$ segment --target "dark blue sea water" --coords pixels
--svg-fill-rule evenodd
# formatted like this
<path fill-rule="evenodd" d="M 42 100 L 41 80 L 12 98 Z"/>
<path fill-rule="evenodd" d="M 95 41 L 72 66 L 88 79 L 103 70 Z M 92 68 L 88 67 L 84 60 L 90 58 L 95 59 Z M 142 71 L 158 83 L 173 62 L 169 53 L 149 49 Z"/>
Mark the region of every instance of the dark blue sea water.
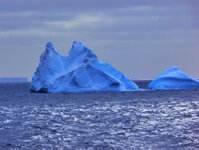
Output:
<path fill-rule="evenodd" d="M 199 90 L 154 91 L 128 92 L 102 92 L 90 93 L 62 93 L 56 94 L 32 93 L 28 91 L 28 84 L 0 84 L 0 149 L 89 149 L 199 149 Z"/>

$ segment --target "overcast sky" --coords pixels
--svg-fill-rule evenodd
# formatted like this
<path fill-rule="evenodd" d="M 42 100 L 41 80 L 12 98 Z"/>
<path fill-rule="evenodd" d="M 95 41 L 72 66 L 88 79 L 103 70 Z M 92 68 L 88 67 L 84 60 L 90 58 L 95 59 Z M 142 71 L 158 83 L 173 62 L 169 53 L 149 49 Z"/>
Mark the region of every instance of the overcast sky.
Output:
<path fill-rule="evenodd" d="M 46 42 L 51 41 L 54 45 L 59 53 L 67 56 L 73 41 L 81 41 L 96 53 L 99 59 L 109 63 L 129 77 L 133 79 L 154 79 L 164 70 L 174 65 L 178 66 L 186 73 L 194 77 L 199 78 L 199 0 L 97 0 L 19 0 L 0 0 L 0 77 L 28 77 L 30 80 L 39 62 L 39 58 L 45 47 Z"/>

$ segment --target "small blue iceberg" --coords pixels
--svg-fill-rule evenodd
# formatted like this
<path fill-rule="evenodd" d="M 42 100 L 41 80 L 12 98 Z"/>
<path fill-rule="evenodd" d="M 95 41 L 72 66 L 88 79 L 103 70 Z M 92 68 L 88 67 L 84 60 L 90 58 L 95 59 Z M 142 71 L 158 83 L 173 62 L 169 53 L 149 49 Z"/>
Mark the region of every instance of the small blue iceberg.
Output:
<path fill-rule="evenodd" d="M 171 89 L 199 89 L 199 80 L 196 79 L 186 74 L 180 70 L 177 66 L 174 66 L 165 71 L 156 79 L 151 82 L 148 87 L 150 89 L 170 90 Z"/>
<path fill-rule="evenodd" d="M 56 50 L 51 42 L 46 43 L 46 50 L 42 54 L 40 58 L 40 63 L 35 72 L 30 86 L 30 90 L 36 92 L 48 92 L 52 93 L 61 92 L 79 92 L 102 91 L 128 91 L 139 90 L 138 86 L 122 73 L 117 70 L 107 63 L 98 60 L 94 52 L 93 52 L 82 43 L 80 42 L 74 42 L 68 56 L 63 56 L 56 52 Z"/>

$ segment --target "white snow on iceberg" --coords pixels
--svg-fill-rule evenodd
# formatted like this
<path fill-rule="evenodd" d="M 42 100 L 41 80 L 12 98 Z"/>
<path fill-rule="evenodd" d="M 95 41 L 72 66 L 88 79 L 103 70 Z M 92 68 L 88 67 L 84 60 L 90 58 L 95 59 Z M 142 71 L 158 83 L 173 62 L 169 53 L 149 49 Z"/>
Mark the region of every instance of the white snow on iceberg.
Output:
<path fill-rule="evenodd" d="M 175 89 L 199 89 L 199 80 L 195 79 L 181 71 L 177 66 L 174 66 L 165 71 L 156 79 L 151 82 L 148 87 L 150 89 L 160 89 L 164 90 Z"/>
<path fill-rule="evenodd" d="M 57 53 L 52 43 L 48 42 L 46 45 L 46 50 L 42 54 L 40 58 L 40 63 L 35 72 L 30 86 L 30 90 L 36 92 L 76 92 L 99 91 L 124 91 L 139 90 L 138 86 L 120 72 L 112 67 L 111 65 L 98 60 L 94 52 L 93 52 L 82 43 L 80 42 L 74 42 L 68 56 L 63 56 Z"/>

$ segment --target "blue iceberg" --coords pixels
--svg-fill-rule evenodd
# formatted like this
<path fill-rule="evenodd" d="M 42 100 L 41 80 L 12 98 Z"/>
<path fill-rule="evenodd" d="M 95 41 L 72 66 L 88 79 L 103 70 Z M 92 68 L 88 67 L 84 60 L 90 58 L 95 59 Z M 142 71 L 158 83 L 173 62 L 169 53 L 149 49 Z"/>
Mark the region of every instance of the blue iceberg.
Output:
<path fill-rule="evenodd" d="M 177 66 L 174 66 L 165 71 L 156 79 L 149 84 L 148 88 L 151 89 L 159 89 L 163 90 L 178 89 L 199 89 L 199 80 L 195 79 L 181 71 Z"/>
<path fill-rule="evenodd" d="M 138 86 L 123 74 L 114 68 L 109 64 L 98 60 L 94 52 L 93 52 L 82 43 L 80 42 L 74 42 L 68 56 L 63 56 L 56 52 L 56 50 L 51 42 L 46 43 L 46 50 L 42 54 L 40 58 L 40 63 L 35 72 L 30 85 L 30 90 L 36 92 L 48 92 L 52 93 L 61 92 L 78 92 L 101 91 L 126 91 L 139 90 Z"/>

